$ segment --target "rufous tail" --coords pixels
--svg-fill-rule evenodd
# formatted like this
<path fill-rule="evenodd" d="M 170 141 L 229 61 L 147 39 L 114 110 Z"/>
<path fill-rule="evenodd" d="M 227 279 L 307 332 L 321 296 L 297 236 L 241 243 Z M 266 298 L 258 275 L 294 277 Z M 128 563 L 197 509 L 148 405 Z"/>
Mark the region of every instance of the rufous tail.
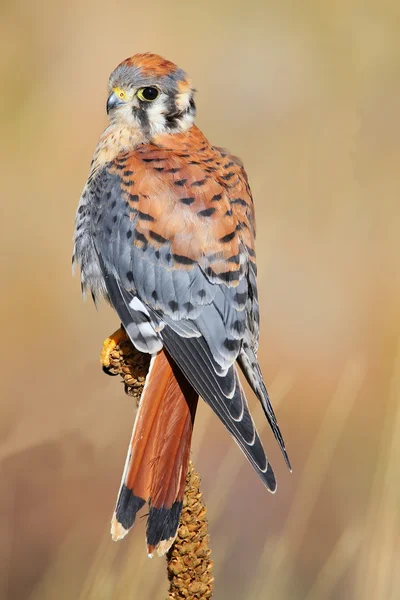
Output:
<path fill-rule="evenodd" d="M 116 507 L 111 524 L 111 533 L 114 540 L 122 539 L 133 525 L 138 511 L 147 501 L 150 507 L 148 517 L 146 533 L 148 552 L 151 556 L 156 552 L 160 556 L 167 552 L 175 539 L 180 519 L 188 465 L 193 424 L 198 398 L 197 394 L 165 351 L 161 350 L 152 359 L 141 398 L 134 426 Z"/>

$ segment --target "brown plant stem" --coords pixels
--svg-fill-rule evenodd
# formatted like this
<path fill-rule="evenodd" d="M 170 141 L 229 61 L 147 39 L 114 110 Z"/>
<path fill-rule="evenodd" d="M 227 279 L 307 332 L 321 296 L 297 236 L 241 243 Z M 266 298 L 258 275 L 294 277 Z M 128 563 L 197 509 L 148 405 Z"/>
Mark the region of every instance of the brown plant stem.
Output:
<path fill-rule="evenodd" d="M 212 575 L 213 562 L 210 558 L 211 551 L 209 545 L 208 522 L 206 516 L 206 510 L 200 489 L 200 479 L 190 460 L 188 470 L 180 524 L 175 542 L 166 556 L 167 562 L 167 572 L 170 586 L 167 600 L 178 600 L 183 599 L 204 600 L 212 598 L 214 579 Z M 141 353 L 135 349 L 123 330 L 119 330 L 105 341 L 101 359 L 104 369 L 108 374 L 121 376 L 125 385 L 125 392 L 139 403 L 143 389 L 150 362 L 150 355 Z"/>
<path fill-rule="evenodd" d="M 211 551 L 209 547 L 210 537 L 208 533 L 208 522 L 206 516 L 206 510 L 200 489 L 200 477 L 195 471 L 192 463 L 190 460 L 187 476 L 185 493 L 180 524 L 177 537 L 167 556 L 167 570 L 170 586 L 168 600 L 189 599 L 208 599 L 212 597 L 214 579 L 212 575 L 213 562 L 210 558 Z"/>

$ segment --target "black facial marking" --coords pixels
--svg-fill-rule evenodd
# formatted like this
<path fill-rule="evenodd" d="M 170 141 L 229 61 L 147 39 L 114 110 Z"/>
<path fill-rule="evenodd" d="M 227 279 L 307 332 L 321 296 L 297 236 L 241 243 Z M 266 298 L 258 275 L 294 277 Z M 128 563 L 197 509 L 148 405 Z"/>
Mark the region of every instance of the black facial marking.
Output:
<path fill-rule="evenodd" d="M 222 179 L 227 181 L 227 180 L 231 179 L 234 175 L 234 173 L 235 172 L 231 171 L 225 175 L 222 176 Z"/>
<path fill-rule="evenodd" d="M 195 200 L 195 198 L 193 197 L 185 197 L 180 199 L 180 202 L 186 205 L 188 205 L 192 204 Z"/>
<path fill-rule="evenodd" d="M 129 201 L 132 202 L 139 202 L 139 196 L 135 194 L 130 194 L 129 192 Z"/>
<path fill-rule="evenodd" d="M 206 179 L 200 179 L 202 180 L 195 181 L 190 185 L 193 187 L 198 187 L 202 186 L 206 183 Z"/>
<path fill-rule="evenodd" d="M 146 107 L 148 106 L 147 103 L 142 103 L 140 107 L 141 108 L 133 107 L 133 112 L 135 117 L 139 120 L 142 130 L 148 132 L 150 129 L 149 119 L 145 108 Z"/>
<path fill-rule="evenodd" d="M 178 167 L 176 168 L 171 168 L 166 170 L 165 172 L 168 173 L 176 173 L 181 169 Z"/>
<path fill-rule="evenodd" d="M 178 180 L 174 181 L 174 184 L 178 186 L 182 186 L 186 183 L 187 179 L 180 179 L 182 180 Z"/>
<path fill-rule="evenodd" d="M 189 106 L 182 111 L 179 110 L 176 104 L 176 99 L 175 95 L 169 98 L 166 106 L 167 112 L 165 118 L 166 124 L 168 129 L 172 130 L 176 129 L 179 125 L 179 121 L 184 118 L 188 115 L 194 116 L 196 111 L 194 101 L 192 97 L 189 103 Z M 189 154 L 182 154 L 181 157 L 189 157 Z"/>

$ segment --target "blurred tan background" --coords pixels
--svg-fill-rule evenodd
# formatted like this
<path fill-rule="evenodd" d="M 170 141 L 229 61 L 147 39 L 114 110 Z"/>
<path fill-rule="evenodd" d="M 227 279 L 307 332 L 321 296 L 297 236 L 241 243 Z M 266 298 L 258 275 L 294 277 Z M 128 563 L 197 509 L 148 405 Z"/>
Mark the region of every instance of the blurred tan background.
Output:
<path fill-rule="evenodd" d="M 278 494 L 269 496 L 235 445 L 205 405 L 201 405 L 195 429 L 193 453 L 208 508 L 218 600 L 359 600 L 393 600 L 400 597 L 400 457 L 399 260 L 400 10 L 398 2 L 227 0 L 196 2 L 73 0 L 17 0 L 2 7 L 0 104 L 2 192 L 1 207 L 1 381 L 0 600 L 163 600 L 167 589 L 164 560 L 146 558 L 143 518 L 124 541 L 114 545 L 108 534 L 135 411 L 119 382 L 102 374 L 98 360 L 102 340 L 118 326 L 118 320 L 106 306 L 97 312 L 90 301 L 82 303 L 78 278 L 72 279 L 70 266 L 74 215 L 95 145 L 105 123 L 106 82 L 112 69 L 128 55 L 148 50 L 162 54 L 188 71 L 197 89 L 198 123 L 214 144 L 226 146 L 243 158 L 252 184 L 258 219 L 258 256 L 262 322 L 260 360 L 292 460 L 293 474 L 289 474 L 253 397 L 251 403 L 278 478 Z"/>

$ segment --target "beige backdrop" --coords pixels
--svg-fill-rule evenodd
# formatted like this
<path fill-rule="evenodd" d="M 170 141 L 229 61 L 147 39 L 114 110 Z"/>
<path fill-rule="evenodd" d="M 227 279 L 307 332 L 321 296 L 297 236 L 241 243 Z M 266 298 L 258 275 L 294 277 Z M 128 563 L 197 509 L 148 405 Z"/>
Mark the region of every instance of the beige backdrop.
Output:
<path fill-rule="evenodd" d="M 258 217 L 258 256 L 262 322 L 260 360 L 295 469 L 289 474 L 253 397 L 251 403 L 279 481 L 277 495 L 269 495 L 209 409 L 202 404 L 196 424 L 193 451 L 208 506 L 218 600 L 359 600 L 393 600 L 400 597 L 400 473 L 399 253 L 400 11 L 398 2 L 230 0 L 194 2 L 164 1 L 16 0 L 3 7 L 1 39 L 1 234 L 1 385 L 0 598 L 6 600 L 163 600 L 167 588 L 164 560 L 146 558 L 143 518 L 124 541 L 116 545 L 109 538 L 109 525 L 134 416 L 132 403 L 117 380 L 104 376 L 97 361 L 102 341 L 119 323 L 109 309 L 82 302 L 78 278 L 72 279 L 70 263 L 74 214 L 96 142 L 104 125 L 107 77 L 116 64 L 133 53 L 150 50 L 167 56 L 189 72 L 197 88 L 198 123 L 214 144 L 226 146 L 243 158 L 252 184 Z"/>

